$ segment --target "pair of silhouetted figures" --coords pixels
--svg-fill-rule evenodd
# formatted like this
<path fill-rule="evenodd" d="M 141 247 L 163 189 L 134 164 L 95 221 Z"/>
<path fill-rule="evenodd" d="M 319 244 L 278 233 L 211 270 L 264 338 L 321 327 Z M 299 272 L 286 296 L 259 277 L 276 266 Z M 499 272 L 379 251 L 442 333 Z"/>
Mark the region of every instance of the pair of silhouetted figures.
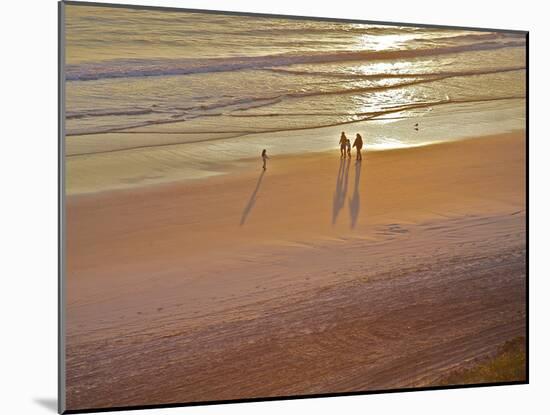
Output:
<path fill-rule="evenodd" d="M 363 141 L 361 135 L 357 132 L 355 140 L 352 147 L 350 140 L 346 137 L 345 132 L 342 132 L 340 138 L 339 145 L 340 143 L 341 159 L 346 157 L 351 158 L 351 148 L 355 147 L 357 152 L 356 157 L 357 162 L 362 160 L 361 150 L 363 146 Z"/>

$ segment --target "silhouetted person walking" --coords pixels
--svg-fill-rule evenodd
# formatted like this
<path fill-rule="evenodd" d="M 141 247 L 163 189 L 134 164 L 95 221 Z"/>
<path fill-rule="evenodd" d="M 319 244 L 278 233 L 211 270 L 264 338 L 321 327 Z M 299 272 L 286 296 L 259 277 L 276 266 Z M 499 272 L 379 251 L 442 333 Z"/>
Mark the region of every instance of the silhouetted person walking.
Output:
<path fill-rule="evenodd" d="M 348 158 L 351 158 L 351 142 L 350 140 L 346 138 L 346 150 Z"/>
<path fill-rule="evenodd" d="M 346 154 L 346 148 L 348 140 L 344 132 L 342 132 L 341 135 L 339 143 L 340 144 L 341 158 L 344 158 Z"/>
<path fill-rule="evenodd" d="M 356 138 L 354 142 L 353 147 L 355 147 L 357 151 L 357 155 L 356 159 L 357 161 L 361 161 L 362 159 L 361 150 L 363 146 L 363 141 L 361 136 L 358 132 L 356 135 Z"/>
<path fill-rule="evenodd" d="M 263 170 L 266 170 L 266 165 L 267 159 L 269 159 L 268 155 L 267 157 L 266 149 L 263 149 L 261 155 L 263 162 Z"/>

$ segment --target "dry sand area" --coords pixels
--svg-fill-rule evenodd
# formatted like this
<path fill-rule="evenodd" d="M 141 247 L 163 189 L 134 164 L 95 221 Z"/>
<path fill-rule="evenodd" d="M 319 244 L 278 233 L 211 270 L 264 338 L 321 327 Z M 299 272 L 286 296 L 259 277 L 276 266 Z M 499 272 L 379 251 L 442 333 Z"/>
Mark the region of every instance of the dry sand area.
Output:
<path fill-rule="evenodd" d="M 273 156 L 264 174 L 259 162 L 250 169 L 207 179 L 67 197 L 67 407 L 71 409 L 112 406 L 142 405 L 372 390 L 421 386 L 435 383 L 446 374 L 496 350 L 505 341 L 525 334 L 526 258 L 525 133 L 519 132 L 399 150 L 365 152 L 362 164 L 340 160 L 338 152 L 280 158 Z"/>

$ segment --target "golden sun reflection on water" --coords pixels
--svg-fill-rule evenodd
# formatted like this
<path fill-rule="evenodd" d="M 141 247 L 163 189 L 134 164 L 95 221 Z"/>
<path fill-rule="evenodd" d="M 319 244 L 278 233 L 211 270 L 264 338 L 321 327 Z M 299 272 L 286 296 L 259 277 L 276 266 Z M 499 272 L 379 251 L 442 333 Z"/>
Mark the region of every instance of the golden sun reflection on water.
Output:
<path fill-rule="evenodd" d="M 357 43 L 358 48 L 366 50 L 377 51 L 397 50 L 406 46 L 408 41 L 413 39 L 418 35 L 412 34 L 389 34 L 382 36 L 373 36 L 366 34 L 358 36 Z"/>

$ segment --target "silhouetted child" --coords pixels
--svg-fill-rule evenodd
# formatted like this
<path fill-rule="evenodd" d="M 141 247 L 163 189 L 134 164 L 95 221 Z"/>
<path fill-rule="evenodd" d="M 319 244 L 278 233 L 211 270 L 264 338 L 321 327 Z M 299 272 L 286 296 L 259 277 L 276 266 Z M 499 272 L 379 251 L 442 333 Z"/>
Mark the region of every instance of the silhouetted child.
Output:
<path fill-rule="evenodd" d="M 346 138 L 346 150 L 348 158 L 351 158 L 351 142 L 350 140 Z"/>
<path fill-rule="evenodd" d="M 267 156 L 266 149 L 263 149 L 261 155 L 263 162 L 263 169 L 266 170 L 266 162 L 269 157 Z"/>

